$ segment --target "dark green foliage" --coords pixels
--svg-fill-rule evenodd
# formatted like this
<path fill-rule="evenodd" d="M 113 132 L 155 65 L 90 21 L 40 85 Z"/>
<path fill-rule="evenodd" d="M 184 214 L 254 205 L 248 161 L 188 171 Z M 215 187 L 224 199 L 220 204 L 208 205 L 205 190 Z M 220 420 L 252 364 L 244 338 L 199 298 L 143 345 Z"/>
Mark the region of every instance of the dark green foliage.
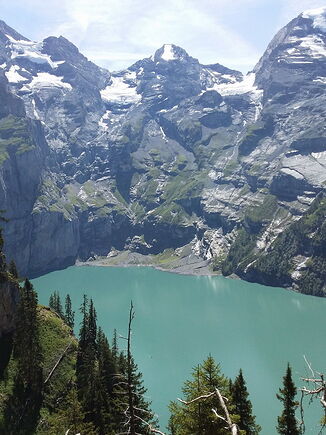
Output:
<path fill-rule="evenodd" d="M 96 341 L 97 333 L 96 314 L 92 299 L 89 303 L 85 295 L 81 309 L 83 316 L 82 324 L 80 331 L 77 355 L 76 373 L 77 381 L 77 386 L 79 397 L 83 405 L 87 418 L 91 421 L 96 411 L 94 408 L 95 400 L 95 392 L 93 388 L 95 380 L 94 376 L 96 367 L 97 343 Z"/>
<path fill-rule="evenodd" d="M 171 414 L 169 425 L 169 429 L 173 435 L 182 435 L 201 434 L 212 435 L 218 434 L 222 435 L 231 433 L 225 427 L 225 422 L 213 416 L 212 408 L 216 409 L 218 414 L 224 416 L 224 412 L 216 395 L 204 400 L 199 400 L 187 405 L 181 404 L 175 401 L 170 403 L 169 407 Z M 233 419 L 236 420 L 232 415 L 234 408 L 232 404 L 229 388 L 229 382 L 225 376 L 221 373 L 220 366 L 216 363 L 210 355 L 202 364 L 193 369 L 191 380 L 186 381 L 182 389 L 185 401 L 189 402 L 198 397 L 213 392 L 217 387 L 221 394 L 228 399 L 228 409 Z"/>
<path fill-rule="evenodd" d="M 152 427 L 156 427 L 157 422 L 150 408 L 150 403 L 145 398 L 146 391 L 147 391 L 143 385 L 142 375 L 132 357 L 131 359 L 130 374 L 130 382 L 132 389 L 133 405 L 136 410 L 137 416 L 134 429 L 136 433 L 143 434 L 151 434 L 149 423 Z M 125 432 L 126 414 L 128 399 L 128 364 L 126 356 L 122 353 L 120 353 L 117 363 L 117 382 L 114 388 L 113 394 L 114 400 L 112 406 L 112 413 L 114 421 L 113 425 L 114 433 Z"/>
<path fill-rule="evenodd" d="M 63 320 L 64 318 L 63 310 L 62 306 L 61 299 L 58 291 L 54 291 L 54 293 L 50 295 L 49 302 L 49 307 L 55 311 Z"/>
<path fill-rule="evenodd" d="M 259 233 L 262 228 L 262 226 L 272 220 L 275 212 L 277 209 L 277 198 L 273 195 L 266 195 L 263 201 L 260 205 L 253 206 L 247 209 L 245 213 L 244 221 L 244 225 L 249 228 L 252 233 Z"/>
<path fill-rule="evenodd" d="M 26 280 L 21 292 L 21 298 L 17 312 L 16 328 L 14 340 L 14 355 L 17 365 L 17 369 L 12 394 L 9 396 L 4 414 L 5 427 L 8 434 L 23 435 L 34 434 L 37 424 L 42 401 L 43 382 L 42 365 L 42 357 L 39 334 L 39 323 L 37 313 L 37 296 L 30 282 Z"/>
<path fill-rule="evenodd" d="M 298 283 L 299 290 L 303 293 L 312 294 L 318 296 L 325 296 L 326 270 L 326 199 L 320 194 L 313 203 L 307 213 L 299 220 L 293 224 L 276 238 L 269 251 L 266 255 L 260 257 L 251 268 L 252 271 L 259 275 L 262 281 L 268 284 L 278 285 L 291 284 L 291 279 L 290 275 L 294 266 L 292 261 L 293 257 L 300 255 L 310 257 Z"/>
<path fill-rule="evenodd" d="M 16 265 L 14 261 L 12 259 L 11 262 L 10 262 L 8 267 L 8 271 L 11 275 L 13 278 L 18 279 L 19 277 Z"/>
<path fill-rule="evenodd" d="M 2 381 L 5 377 L 5 372 L 10 359 L 11 354 L 13 345 L 13 339 L 12 334 L 3 334 L 0 338 L 0 350 L 1 348 L 0 357 L 0 381 Z"/>
<path fill-rule="evenodd" d="M 1 285 L 8 285 L 12 286 L 12 291 L 16 290 L 18 294 L 19 285 L 18 285 L 16 269 L 15 265 L 13 260 L 7 268 L 6 260 L 5 256 L 2 250 L 4 243 L 2 235 L 2 230 L 0 227 L 0 294 L 1 292 Z M 13 333 L 7 333 L 0 336 L 0 381 L 4 378 L 6 369 L 9 362 L 12 350 L 13 344 Z M 0 221 L 6 221 L 6 219 L 2 217 L 3 210 L 0 210 Z"/>
<path fill-rule="evenodd" d="M 300 233 L 298 228 L 290 227 L 289 229 L 284 231 L 276 240 L 273 244 L 271 250 L 265 255 L 258 258 L 253 267 L 262 277 L 263 281 L 267 284 L 281 285 L 284 283 L 290 283 L 290 278 L 291 262 L 292 258 L 300 252 L 300 247 L 302 247 L 302 233 Z"/>
<path fill-rule="evenodd" d="M 300 435 L 300 431 L 295 415 L 295 411 L 298 405 L 298 401 L 295 401 L 296 392 L 296 388 L 294 383 L 292 379 L 292 372 L 290 366 L 288 364 L 285 376 L 283 378 L 283 388 L 279 389 L 279 394 L 277 394 L 277 398 L 282 402 L 283 406 L 283 410 L 282 414 L 278 418 L 278 424 L 276 428 L 278 433 L 282 435 Z"/>
<path fill-rule="evenodd" d="M 75 312 L 72 310 L 72 306 L 71 299 L 69 294 L 67 294 L 65 301 L 65 311 L 64 318 L 67 325 L 72 329 L 74 328 L 74 316 Z"/>
<path fill-rule="evenodd" d="M 260 140 L 266 136 L 270 136 L 273 132 L 274 126 L 273 120 L 270 116 L 264 120 L 261 120 L 252 125 L 248 126 L 246 133 L 241 142 L 239 146 L 239 154 L 243 156 L 249 155 L 258 145 Z"/>
<path fill-rule="evenodd" d="M 260 426 L 255 423 L 255 417 L 252 412 L 252 405 L 249 399 L 249 395 L 243 375 L 241 368 L 239 374 L 235 379 L 234 383 L 231 383 L 230 388 L 235 409 L 233 410 L 239 417 L 238 425 L 240 430 L 244 430 L 246 435 L 258 435 L 261 429 Z"/>
<path fill-rule="evenodd" d="M 19 154 L 30 150 L 34 148 L 35 146 L 32 139 L 31 129 L 30 125 L 25 118 L 10 115 L 0 119 L 0 166 L 9 156 L 9 154 L 13 152 Z"/>
<path fill-rule="evenodd" d="M 250 262 L 250 254 L 252 250 L 255 246 L 256 236 L 247 232 L 243 227 L 238 232 L 237 238 L 235 240 L 230 249 L 226 259 L 222 264 L 222 271 L 223 275 L 229 275 L 234 272 L 237 273 L 242 268 Z"/>
<path fill-rule="evenodd" d="M 99 435 L 92 423 L 85 423 L 85 414 L 78 399 L 76 387 L 74 385 L 73 388 L 69 391 L 59 409 L 55 414 L 52 414 L 46 427 L 46 428 L 38 430 L 39 435 L 52 435 L 65 434 L 69 428 L 72 434 L 80 433 L 87 435 Z"/>
<path fill-rule="evenodd" d="M 116 329 L 114 329 L 112 343 L 112 355 L 115 361 L 117 361 L 118 355 L 118 348 L 117 337 L 117 333 Z"/>
<path fill-rule="evenodd" d="M 325 287 L 326 279 L 326 258 L 321 256 L 320 257 L 316 256 L 311 259 L 307 264 L 307 269 L 303 271 L 298 284 L 300 289 L 302 293 L 308 294 L 316 296 L 325 296 L 326 291 Z"/>
<path fill-rule="evenodd" d="M 101 380 L 105 387 L 106 392 L 110 395 L 112 395 L 115 382 L 116 382 L 115 376 L 117 372 L 116 361 L 112 351 L 111 350 L 107 339 L 101 328 L 99 328 L 98 333 L 98 368 Z"/>

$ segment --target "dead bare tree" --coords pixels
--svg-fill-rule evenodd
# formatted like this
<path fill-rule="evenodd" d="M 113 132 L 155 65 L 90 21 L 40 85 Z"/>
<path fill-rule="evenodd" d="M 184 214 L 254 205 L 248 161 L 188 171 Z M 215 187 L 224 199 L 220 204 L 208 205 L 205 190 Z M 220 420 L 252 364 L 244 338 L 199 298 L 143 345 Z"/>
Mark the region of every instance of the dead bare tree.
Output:
<path fill-rule="evenodd" d="M 72 342 L 70 342 L 64 350 L 62 354 L 61 354 L 56 362 L 50 371 L 44 382 L 44 385 L 46 385 L 50 380 L 55 371 L 59 365 L 62 361 L 69 350 L 72 344 Z"/>
<path fill-rule="evenodd" d="M 225 415 L 225 417 L 218 414 L 216 409 L 213 408 L 212 411 L 216 418 L 220 419 L 226 423 L 226 429 L 228 429 L 232 435 L 239 435 L 238 428 L 236 424 L 231 421 L 230 415 L 225 402 L 229 400 L 226 397 L 222 396 L 218 388 L 216 387 L 214 391 L 197 397 L 188 402 L 178 398 L 178 401 L 188 406 L 189 405 L 195 402 L 199 402 L 207 399 L 215 395 L 216 395 L 223 410 Z"/>
<path fill-rule="evenodd" d="M 142 431 L 146 426 L 149 433 L 156 433 L 162 435 L 166 435 L 157 429 L 154 415 L 142 400 L 144 398 L 142 390 L 138 390 L 137 383 L 138 382 L 137 378 L 139 375 L 135 374 L 135 364 L 133 360 L 132 353 L 131 338 L 132 340 L 132 322 L 135 316 L 133 304 L 131 300 L 129 313 L 128 332 L 127 337 L 120 336 L 118 337 L 127 341 L 127 349 L 126 368 L 125 373 L 116 374 L 117 381 L 115 386 L 121 386 L 121 390 L 116 393 L 122 395 L 123 404 L 125 407 L 123 413 L 125 417 L 125 420 L 122 426 L 124 428 L 116 435 L 138 435 L 140 424 L 142 425 Z"/>
<path fill-rule="evenodd" d="M 128 392 L 129 414 L 129 421 L 130 435 L 136 435 L 135 424 L 135 415 L 134 402 L 132 386 L 132 368 L 131 361 L 132 357 L 131 352 L 131 328 L 132 322 L 134 318 L 134 313 L 133 304 L 131 300 L 129 316 L 128 331 L 127 346 L 127 372 Z"/>
<path fill-rule="evenodd" d="M 301 422 L 300 422 L 302 433 L 306 432 L 305 431 L 304 414 L 304 410 L 303 403 L 305 398 L 308 397 L 310 403 L 315 399 L 319 400 L 321 404 L 325 414 L 324 421 L 321 426 L 319 434 L 321 434 L 323 429 L 326 424 L 326 382 L 324 374 L 317 371 L 312 368 L 311 363 L 310 364 L 304 355 L 304 359 L 311 374 L 311 377 L 301 377 L 302 381 L 306 383 L 306 386 L 300 388 L 301 394 L 300 406 Z"/>

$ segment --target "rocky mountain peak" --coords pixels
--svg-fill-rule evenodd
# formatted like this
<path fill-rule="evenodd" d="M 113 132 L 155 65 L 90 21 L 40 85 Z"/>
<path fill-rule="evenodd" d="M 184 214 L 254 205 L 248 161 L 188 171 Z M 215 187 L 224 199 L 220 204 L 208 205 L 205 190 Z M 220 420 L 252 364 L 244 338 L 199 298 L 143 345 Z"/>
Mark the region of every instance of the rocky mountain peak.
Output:
<path fill-rule="evenodd" d="M 22 274 L 35 275 L 98 255 L 107 256 L 111 249 L 126 250 L 144 253 L 158 253 L 167 248 L 185 247 L 185 251 L 205 259 L 227 257 L 230 247 L 251 243 L 255 258 L 270 247 L 270 242 L 293 220 L 304 213 L 318 193 L 325 190 L 326 149 L 325 144 L 325 55 L 324 10 L 302 12 L 276 35 L 253 72 L 245 76 L 220 64 L 202 65 L 183 49 L 172 44 L 165 44 L 150 57 L 140 60 L 125 70 L 111 73 L 89 61 L 65 38 L 50 37 L 39 43 L 26 40 L 12 33 L 0 41 L 0 94 L 3 104 L 0 108 L 0 140 L 3 152 L 0 156 L 0 201 L 9 218 L 6 233 L 8 258 L 15 258 Z M 247 263 L 243 263 L 242 276 L 247 274 Z M 54 245 L 46 242 L 51 237 L 59 242 Z M 15 257 L 18 245 L 22 246 L 19 258 Z"/>
<path fill-rule="evenodd" d="M 320 32 L 321 31 L 322 33 L 326 33 L 326 7 L 320 7 L 322 8 L 318 8 L 304 11 L 301 15 L 301 17 L 305 19 L 309 19 L 312 23 L 313 28 Z"/>
<path fill-rule="evenodd" d="M 187 61 L 191 59 L 193 60 L 184 49 L 173 44 L 165 44 L 155 52 L 154 57 L 154 62 L 160 62 L 165 61 L 163 62 L 180 61 Z"/>
<path fill-rule="evenodd" d="M 0 20 L 0 41 L 6 42 L 9 40 L 15 40 L 17 41 L 19 40 L 30 41 L 15 30 L 6 24 L 4 21 Z"/>
<path fill-rule="evenodd" d="M 304 12 L 294 19 L 278 32 L 269 45 L 254 70 L 256 74 L 256 83 L 265 90 L 265 96 L 267 99 L 279 92 L 288 89 L 298 90 L 299 86 L 310 86 L 311 82 L 316 82 L 325 83 L 326 39 L 326 8 L 320 8 Z"/>

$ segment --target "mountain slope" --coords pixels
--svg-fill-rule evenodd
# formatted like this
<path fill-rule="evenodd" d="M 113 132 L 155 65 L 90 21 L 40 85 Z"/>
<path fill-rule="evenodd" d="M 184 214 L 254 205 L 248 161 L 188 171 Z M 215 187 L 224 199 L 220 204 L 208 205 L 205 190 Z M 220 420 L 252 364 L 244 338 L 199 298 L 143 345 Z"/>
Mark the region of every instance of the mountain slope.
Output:
<path fill-rule="evenodd" d="M 149 58 L 138 61 L 125 71 L 112 73 L 91 63 L 65 38 L 49 37 L 39 44 L 29 41 L 1 22 L 0 29 L 0 87 L 7 103 L 0 120 L 5 126 L 1 139 L 5 152 L 1 166 L 0 202 L 7 211 L 10 222 L 6 228 L 7 256 L 15 258 L 22 274 L 36 275 L 96 256 L 105 256 L 116 249 L 148 254 L 159 253 L 165 249 L 185 246 L 198 259 L 212 261 L 227 274 L 239 270 L 228 258 L 228 253 L 236 249 L 244 229 L 249 236 L 244 242 L 257 258 L 273 249 L 271 243 L 281 232 L 304 214 L 318 193 L 325 191 L 326 180 L 325 115 L 325 9 L 302 13 L 276 35 L 252 73 L 246 76 L 220 65 L 202 65 L 179 47 L 167 43 Z M 260 275 L 243 269 L 240 274 L 246 279 L 261 280 Z M 19 131 L 12 133 L 7 124 L 11 120 Z M 294 278 L 277 283 L 294 286 Z M 23 173 L 24 180 L 17 184 Z"/>

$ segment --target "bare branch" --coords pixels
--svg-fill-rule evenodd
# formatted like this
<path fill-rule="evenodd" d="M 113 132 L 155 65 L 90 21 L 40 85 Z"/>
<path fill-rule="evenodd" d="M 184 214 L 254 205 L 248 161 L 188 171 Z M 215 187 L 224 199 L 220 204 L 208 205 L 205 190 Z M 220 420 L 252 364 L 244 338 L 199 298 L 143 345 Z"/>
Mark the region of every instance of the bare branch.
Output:
<path fill-rule="evenodd" d="M 156 433 L 160 435 L 166 435 L 165 433 L 155 428 L 143 419 L 141 417 L 137 416 L 135 416 L 137 420 L 143 421 L 141 422 L 148 426 L 149 430 L 154 433 Z"/>
<path fill-rule="evenodd" d="M 216 409 L 213 408 L 212 411 L 216 417 L 226 422 L 228 421 L 223 417 L 217 413 Z"/>
<path fill-rule="evenodd" d="M 49 381 L 51 378 L 54 372 L 58 366 L 61 362 L 68 351 L 72 343 L 71 341 L 67 346 L 64 351 L 60 356 L 51 370 L 48 375 L 44 382 L 44 385 L 46 385 Z"/>
<path fill-rule="evenodd" d="M 311 365 L 308 361 L 305 355 L 303 357 L 305 361 L 305 362 L 307 365 L 309 369 L 312 374 L 313 379 L 315 377 L 315 373 L 311 366 Z"/>
<path fill-rule="evenodd" d="M 236 424 L 234 423 L 232 423 L 229 413 L 224 400 L 223 397 L 218 389 L 219 388 L 215 388 L 215 391 L 218 398 L 221 406 L 226 416 L 226 420 L 229 428 L 232 434 L 233 435 L 238 435 L 238 429 Z"/>
<path fill-rule="evenodd" d="M 217 413 L 216 409 L 212 409 L 212 411 L 216 418 L 223 420 L 227 425 L 227 429 L 229 429 L 230 430 L 232 435 L 237 435 L 239 434 L 237 425 L 231 421 L 230 415 L 226 406 L 225 401 L 229 401 L 226 397 L 222 396 L 217 387 L 213 392 L 203 395 L 199 396 L 195 398 L 190 401 L 185 401 L 179 398 L 177 400 L 182 403 L 188 406 L 189 405 L 198 401 L 205 400 L 215 395 L 216 395 L 222 408 L 224 412 L 226 417 L 225 418 Z"/>
<path fill-rule="evenodd" d="M 201 400 L 205 400 L 215 395 L 215 390 L 214 392 L 208 393 L 209 394 L 199 396 L 195 398 L 190 401 L 185 401 L 179 398 L 177 398 L 178 401 L 188 406 L 189 405 L 193 403 Z"/>

